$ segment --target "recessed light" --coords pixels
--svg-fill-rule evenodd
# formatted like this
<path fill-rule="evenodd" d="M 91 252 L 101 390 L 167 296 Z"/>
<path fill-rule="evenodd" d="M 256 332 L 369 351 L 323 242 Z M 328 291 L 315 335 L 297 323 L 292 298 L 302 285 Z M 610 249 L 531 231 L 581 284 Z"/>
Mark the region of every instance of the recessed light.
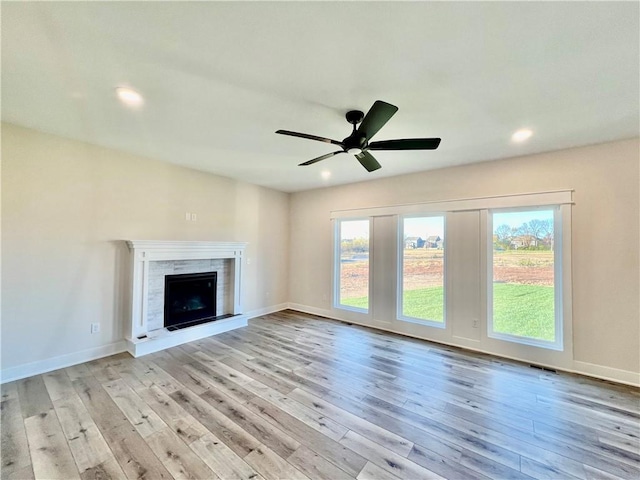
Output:
<path fill-rule="evenodd" d="M 143 101 L 143 97 L 136 91 L 128 87 L 116 87 L 116 93 L 119 99 L 125 104 L 129 106 L 136 107 L 142 105 Z"/>
<path fill-rule="evenodd" d="M 511 138 L 513 142 L 522 142 L 528 139 L 533 135 L 533 131 L 525 128 L 526 129 L 520 129 L 513 133 Z"/>
<path fill-rule="evenodd" d="M 330 178 L 331 174 L 331 172 L 327 170 L 323 170 L 322 172 L 321 170 L 321 177 L 326 180 Z"/>

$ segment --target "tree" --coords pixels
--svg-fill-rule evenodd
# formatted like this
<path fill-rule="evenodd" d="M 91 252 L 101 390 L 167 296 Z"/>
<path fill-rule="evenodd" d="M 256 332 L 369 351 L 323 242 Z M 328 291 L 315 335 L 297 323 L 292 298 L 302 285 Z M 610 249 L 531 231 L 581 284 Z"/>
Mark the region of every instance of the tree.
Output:
<path fill-rule="evenodd" d="M 509 225 L 503 224 L 496 228 L 495 233 L 498 246 L 499 245 L 506 249 L 510 247 L 511 241 L 513 237 L 513 233 L 512 229 Z"/>
<path fill-rule="evenodd" d="M 529 223 L 523 223 L 517 230 L 517 234 L 520 238 L 521 243 L 523 248 L 529 248 L 531 245 L 533 239 L 533 235 L 531 227 Z"/>
<path fill-rule="evenodd" d="M 541 240 L 544 238 L 545 220 L 533 219 L 528 223 L 530 234 L 534 236 L 536 239 Z"/>

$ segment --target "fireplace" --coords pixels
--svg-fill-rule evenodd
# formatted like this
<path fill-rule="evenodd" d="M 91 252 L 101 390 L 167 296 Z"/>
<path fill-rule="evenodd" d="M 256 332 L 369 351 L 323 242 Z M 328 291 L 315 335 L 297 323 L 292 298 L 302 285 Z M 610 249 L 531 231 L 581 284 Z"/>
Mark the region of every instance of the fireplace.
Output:
<path fill-rule="evenodd" d="M 247 244 L 242 242 L 172 241 L 130 240 L 126 241 L 131 251 L 131 313 L 125 324 L 127 350 L 136 357 L 248 325 L 246 315 L 242 313 L 244 252 Z M 216 290 L 210 295 L 206 292 L 213 287 L 213 278 L 197 287 L 201 290 L 199 299 L 178 300 L 175 310 L 177 323 L 190 327 L 174 329 L 176 325 L 166 326 L 172 315 L 165 316 L 166 276 L 177 278 L 176 286 L 179 296 L 183 285 L 180 280 L 202 273 L 215 274 Z M 202 277 L 190 277 L 198 282 L 204 282 Z M 172 284 L 169 288 L 173 294 L 175 289 Z M 185 304 L 181 309 L 179 303 Z"/>
<path fill-rule="evenodd" d="M 216 313 L 217 272 L 207 272 L 203 273 L 197 273 L 173 275 L 165 275 L 164 327 L 174 330 L 203 323 L 214 320 Z"/>

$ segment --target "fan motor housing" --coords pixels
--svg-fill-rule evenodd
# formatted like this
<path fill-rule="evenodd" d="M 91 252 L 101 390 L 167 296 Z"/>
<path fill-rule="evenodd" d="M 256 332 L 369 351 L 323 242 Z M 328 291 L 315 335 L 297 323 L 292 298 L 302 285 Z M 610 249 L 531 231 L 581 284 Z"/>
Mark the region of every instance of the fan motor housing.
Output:
<path fill-rule="evenodd" d="M 351 124 L 355 126 L 356 125 L 362 121 L 364 117 L 364 113 L 362 111 L 356 110 L 351 110 L 353 111 L 348 111 L 345 116 L 347 121 Z"/>

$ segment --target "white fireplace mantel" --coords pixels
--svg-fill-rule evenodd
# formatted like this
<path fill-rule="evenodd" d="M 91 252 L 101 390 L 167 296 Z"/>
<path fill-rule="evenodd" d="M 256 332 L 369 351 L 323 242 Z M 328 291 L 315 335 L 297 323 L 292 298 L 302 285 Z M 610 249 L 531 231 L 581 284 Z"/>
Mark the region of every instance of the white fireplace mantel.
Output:
<path fill-rule="evenodd" d="M 239 327 L 247 325 L 247 318 L 243 314 L 243 257 L 247 242 L 172 241 L 128 240 L 127 244 L 132 254 L 132 271 L 131 316 L 125 331 L 128 350 L 135 357 Z M 232 305 L 232 317 L 217 321 L 170 332 L 164 329 L 151 332 L 148 329 L 149 270 L 150 262 L 159 261 L 204 260 L 210 259 L 232 259 L 230 288 L 233 300 Z"/>

